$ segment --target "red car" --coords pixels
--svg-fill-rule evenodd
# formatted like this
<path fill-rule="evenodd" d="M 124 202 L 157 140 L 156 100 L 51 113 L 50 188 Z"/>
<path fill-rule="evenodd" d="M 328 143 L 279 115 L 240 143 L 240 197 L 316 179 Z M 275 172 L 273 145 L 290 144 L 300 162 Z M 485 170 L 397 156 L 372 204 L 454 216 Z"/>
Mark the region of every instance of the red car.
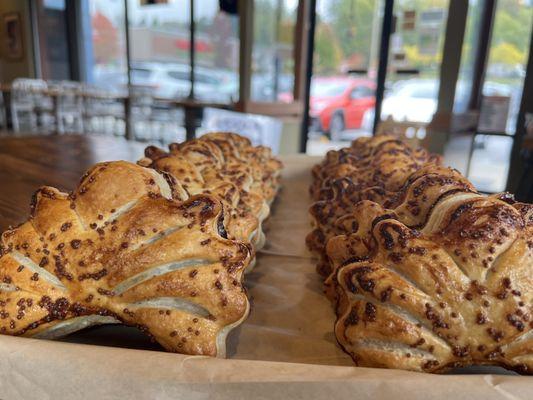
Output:
<path fill-rule="evenodd" d="M 346 129 L 360 129 L 365 112 L 375 107 L 375 92 L 376 86 L 374 81 L 366 79 L 349 77 L 317 77 L 312 80 L 310 99 L 310 115 L 312 119 L 312 126 L 334 137 Z"/>

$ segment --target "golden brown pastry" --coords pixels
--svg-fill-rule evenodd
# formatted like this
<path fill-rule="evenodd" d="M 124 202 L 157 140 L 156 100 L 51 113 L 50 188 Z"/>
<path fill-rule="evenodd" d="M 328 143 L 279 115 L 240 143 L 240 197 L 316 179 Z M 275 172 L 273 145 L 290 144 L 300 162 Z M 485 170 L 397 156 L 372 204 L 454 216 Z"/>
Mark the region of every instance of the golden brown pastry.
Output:
<path fill-rule="evenodd" d="M 448 196 L 444 201 L 438 203 L 421 232 L 409 228 L 394 218 L 376 218 L 373 224 L 372 235 L 374 246 L 367 259 L 339 266 L 336 278 L 340 294 L 335 332 L 339 343 L 354 359 L 357 365 L 406 369 L 418 371 L 439 372 L 451 367 L 475 364 L 499 365 L 524 373 L 533 374 L 533 342 L 531 338 L 533 310 L 533 226 L 530 219 L 531 210 L 523 206 L 514 207 L 495 198 L 463 193 Z"/>
<path fill-rule="evenodd" d="M 530 337 L 533 326 L 533 206 L 515 202 L 507 195 L 481 196 L 470 182 L 455 170 L 439 166 L 438 158 L 402 145 L 400 141 L 378 138 L 354 141 L 350 149 L 329 155 L 323 164 L 313 170 L 314 183 L 310 191 L 320 200 L 310 208 L 315 229 L 308 237 L 308 246 L 320 255 L 319 272 L 330 275 L 325 280 L 325 294 L 334 302 L 338 318 L 334 328 L 338 342 L 353 358 L 358 366 L 398 368 L 419 371 L 440 372 L 455 366 L 478 364 L 500 365 L 523 373 L 533 374 L 533 342 Z"/>
<path fill-rule="evenodd" d="M 150 145 L 145 152 L 146 158 L 140 161 L 139 164 L 167 172 L 176 180 L 187 194 L 181 196 L 205 193 L 214 195 L 222 202 L 226 210 L 225 225 L 228 231 L 229 237 L 252 243 L 255 249 L 259 249 L 264 245 L 265 239 L 262 229 L 262 224 L 269 214 L 269 207 L 279 187 L 281 163 L 271 156 L 270 149 L 251 146 L 249 140 L 238 135 L 230 133 L 217 132 L 207 134 L 197 139 L 179 144 L 171 144 L 169 153 Z"/>
<path fill-rule="evenodd" d="M 387 216 L 397 219 L 409 227 L 416 228 L 424 225 L 432 211 L 438 202 L 443 201 L 447 196 L 460 193 L 477 193 L 472 185 L 454 169 L 429 164 L 410 176 L 400 192 L 385 192 L 383 196 L 369 196 L 375 188 L 364 189 L 359 194 L 351 197 L 359 197 L 360 201 L 355 200 L 344 214 L 334 216 L 322 230 L 325 234 L 320 244 L 324 247 L 315 246 L 320 250 L 325 250 L 325 254 L 321 257 L 317 267 L 318 272 L 325 277 L 325 293 L 332 301 L 336 301 L 336 270 L 349 259 L 367 259 L 372 242 L 371 229 L 375 219 Z M 308 237 L 310 241 L 316 234 L 316 228 Z M 316 202 L 315 206 L 320 204 L 328 202 Z"/>
<path fill-rule="evenodd" d="M 30 220 L 2 235 L 0 265 L 0 332 L 5 334 L 47 338 L 59 337 L 91 325 L 120 322 L 138 327 L 170 351 L 223 357 L 225 353 L 225 340 L 229 331 L 243 321 L 248 314 L 249 303 L 242 285 L 243 271 L 251 260 L 250 249 L 243 243 L 225 238 L 222 205 L 215 197 L 207 195 L 192 196 L 185 201 L 175 200 L 184 189 L 177 187 L 172 177 L 134 164 L 119 161 L 95 165 L 82 179 L 77 189 L 69 195 L 49 186 L 39 189 L 34 196 Z"/>
<path fill-rule="evenodd" d="M 407 177 L 420 168 L 423 164 L 439 164 L 441 160 L 438 156 L 427 153 L 423 148 L 414 149 L 405 143 L 391 136 L 382 135 L 371 138 L 361 138 L 354 141 L 350 148 L 345 148 L 338 151 L 332 151 L 328 152 L 324 161 L 312 169 L 313 181 L 310 191 L 315 200 L 323 199 L 322 194 L 324 189 L 327 189 L 331 182 L 339 178 L 349 178 L 361 189 L 366 187 L 379 186 L 386 190 L 396 191 L 400 189 Z"/>
<path fill-rule="evenodd" d="M 190 195 L 203 194 L 212 194 L 223 203 L 226 212 L 224 224 L 228 232 L 229 238 L 253 243 L 256 246 L 264 241 L 260 223 L 268 214 L 269 210 L 265 201 L 260 196 L 246 192 L 244 189 L 240 189 L 233 183 L 222 178 L 206 180 L 198 168 L 184 155 L 167 153 L 152 146 L 144 150 L 148 160 L 143 160 L 142 165 L 169 173 L 187 193 L 181 196 L 186 198 Z"/>
<path fill-rule="evenodd" d="M 387 136 L 380 136 L 371 139 L 364 138 L 354 141 L 351 148 L 341 150 L 337 152 L 329 152 L 324 163 L 313 170 L 314 182 L 311 189 L 312 194 L 318 201 L 311 206 L 310 211 L 314 230 L 307 238 L 308 247 L 318 256 L 322 256 L 325 244 L 334 234 L 343 233 L 337 231 L 334 227 L 335 220 L 342 216 L 351 212 L 351 208 L 360 200 L 372 200 L 385 205 L 394 199 L 398 201 L 401 194 L 396 192 L 401 191 L 410 177 L 417 178 L 416 172 L 420 170 L 423 175 L 433 173 L 432 168 L 437 165 L 437 158 L 420 149 L 413 149 L 402 142 Z M 319 263 L 319 273 L 327 275 L 329 272 L 323 261 Z M 444 171 L 434 171 L 434 174 L 442 174 Z"/>
<path fill-rule="evenodd" d="M 253 179 L 251 191 L 260 191 L 267 202 L 270 205 L 279 189 L 280 175 L 282 164 L 277 158 L 273 157 L 271 149 L 264 146 L 252 146 L 248 139 L 234 133 L 222 132 L 214 132 L 201 136 L 200 140 L 210 141 L 219 146 L 228 164 L 237 164 L 242 167 L 243 163 L 248 167 Z"/>
<path fill-rule="evenodd" d="M 263 147 L 246 146 L 247 139 L 235 140 L 238 135 L 218 132 L 205 135 L 197 139 L 178 144 L 171 144 L 169 147 L 172 154 L 183 154 L 190 158 L 196 165 L 201 167 L 201 171 L 206 180 L 228 180 L 240 188 L 263 197 L 269 205 L 273 200 L 279 187 L 279 180 L 282 164 L 271 155 L 270 149 Z"/>

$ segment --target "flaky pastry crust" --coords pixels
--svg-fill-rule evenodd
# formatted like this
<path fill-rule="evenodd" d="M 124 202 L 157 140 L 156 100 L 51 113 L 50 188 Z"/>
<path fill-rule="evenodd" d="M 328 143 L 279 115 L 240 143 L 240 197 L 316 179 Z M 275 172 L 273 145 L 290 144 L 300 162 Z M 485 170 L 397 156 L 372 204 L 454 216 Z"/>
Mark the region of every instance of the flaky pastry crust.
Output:
<path fill-rule="evenodd" d="M 335 334 L 340 345 L 360 366 L 395 368 L 429 372 L 441 372 L 455 366 L 482 365 L 498 365 L 527 374 L 533 373 L 533 342 L 531 338 L 533 311 L 533 206 L 515 202 L 509 194 L 482 196 L 458 171 L 440 166 L 438 158 L 422 151 L 411 150 L 396 140 L 377 137 L 353 141 L 351 148 L 328 154 L 325 161 L 313 170 L 314 183 L 310 191 L 318 200 L 310 209 L 314 229 L 307 239 L 309 248 L 320 256 L 318 269 L 325 277 L 325 293 L 334 303 L 338 318 L 335 324 Z"/>
<path fill-rule="evenodd" d="M 223 225 L 223 207 L 215 197 L 207 195 L 190 196 L 185 202 L 171 198 L 175 188 L 173 179 L 152 169 L 121 161 L 96 164 L 82 179 L 77 189 L 69 195 L 51 187 L 43 187 L 35 193 L 30 220 L 2 235 L 0 265 L 0 331 L 5 334 L 44 338 L 60 337 L 88 326 L 106 323 L 122 323 L 138 327 L 168 350 L 189 354 L 225 356 L 225 337 L 231 329 L 241 323 L 248 314 L 249 303 L 242 284 L 243 271 L 251 260 L 250 248 L 241 242 L 227 239 Z"/>

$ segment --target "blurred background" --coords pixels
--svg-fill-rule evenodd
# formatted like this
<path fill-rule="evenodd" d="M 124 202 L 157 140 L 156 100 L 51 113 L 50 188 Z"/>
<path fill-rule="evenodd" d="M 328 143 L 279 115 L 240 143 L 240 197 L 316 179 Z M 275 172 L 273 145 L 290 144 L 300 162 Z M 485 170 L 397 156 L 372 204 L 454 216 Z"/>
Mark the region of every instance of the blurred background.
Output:
<path fill-rule="evenodd" d="M 0 128 L 4 136 L 81 134 L 104 135 L 163 145 L 199 135 L 209 130 L 231 130 L 251 136 L 255 143 L 268 145 L 281 154 L 303 152 L 314 156 L 348 145 L 351 140 L 378 133 L 393 133 L 445 155 L 446 162 L 462 171 L 480 190 L 490 193 L 511 189 L 524 198 L 533 196 L 533 82 L 531 54 L 533 11 L 533 0 L 75 0 L 1 0 L 0 9 L 2 36 L 0 59 Z"/>

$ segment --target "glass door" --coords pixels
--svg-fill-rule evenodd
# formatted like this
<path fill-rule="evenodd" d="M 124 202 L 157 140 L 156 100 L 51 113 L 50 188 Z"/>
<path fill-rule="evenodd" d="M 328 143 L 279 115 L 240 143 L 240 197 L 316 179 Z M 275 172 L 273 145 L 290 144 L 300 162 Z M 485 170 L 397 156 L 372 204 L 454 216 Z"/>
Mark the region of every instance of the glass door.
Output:
<path fill-rule="evenodd" d="M 470 161 L 469 178 L 480 190 L 487 192 L 496 192 L 505 191 L 510 162 L 510 158 L 517 121 L 530 47 L 531 32 L 533 21 L 533 3 L 521 0 L 499 0 L 496 6 L 491 39 L 482 91 L 479 122 L 476 136 L 473 142 L 472 157 Z"/>
<path fill-rule="evenodd" d="M 316 25 L 315 29 L 313 71 L 310 93 L 310 123 L 307 146 L 307 153 L 313 155 L 322 154 L 330 149 L 344 147 L 352 140 L 358 137 L 371 135 L 374 116 L 376 80 L 383 8 L 383 1 L 365 0 L 318 0 L 316 7 Z"/>
<path fill-rule="evenodd" d="M 89 0 L 89 13 L 83 17 L 90 19 L 88 25 L 90 26 L 91 40 L 90 46 L 86 48 L 87 72 L 87 81 L 107 89 L 124 90 L 127 85 L 127 67 L 126 44 L 125 17 L 124 0 Z"/>
<path fill-rule="evenodd" d="M 449 0 L 399 0 L 394 3 L 395 28 L 391 38 L 388 72 L 385 86 L 386 90 L 381 112 L 381 120 L 389 119 L 402 123 L 411 123 L 428 124 L 432 119 L 437 107 L 437 101 L 439 86 L 439 77 L 445 33 Z"/>

